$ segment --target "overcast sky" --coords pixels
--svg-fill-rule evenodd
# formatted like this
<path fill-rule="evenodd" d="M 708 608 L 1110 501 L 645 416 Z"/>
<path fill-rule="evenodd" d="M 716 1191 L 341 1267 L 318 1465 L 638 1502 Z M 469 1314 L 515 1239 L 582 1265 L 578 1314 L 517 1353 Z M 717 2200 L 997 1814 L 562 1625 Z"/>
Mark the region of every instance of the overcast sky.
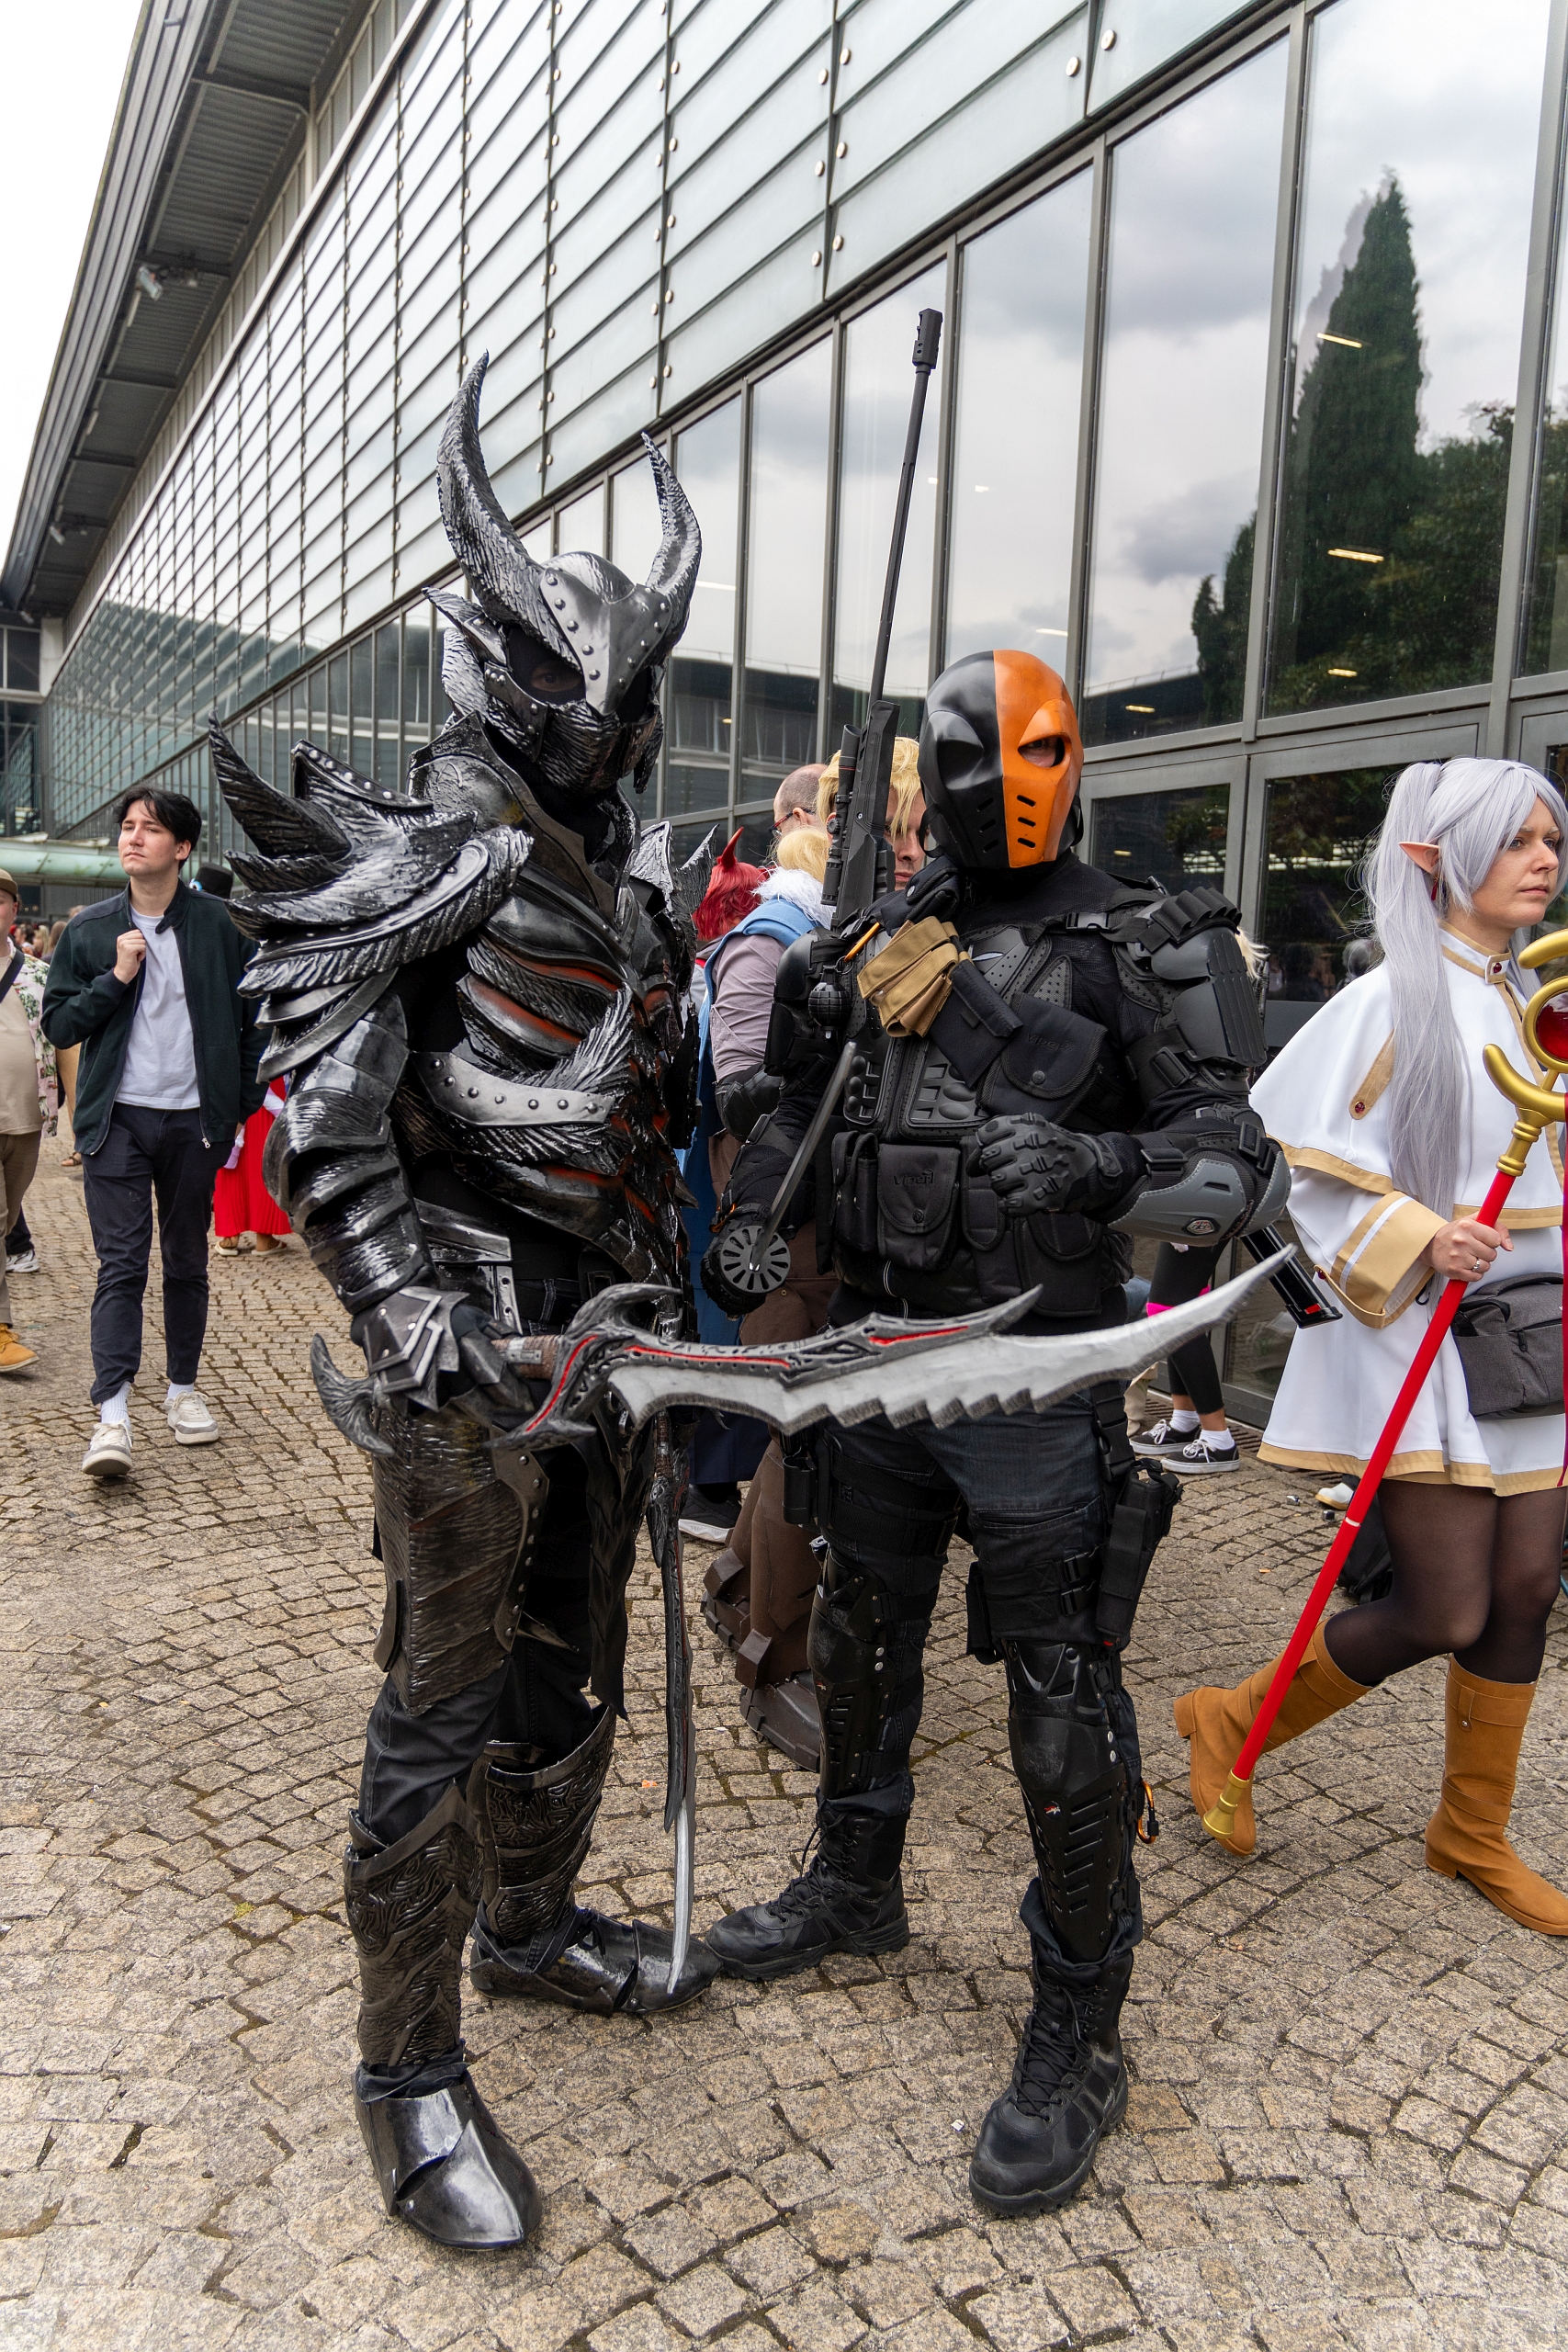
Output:
<path fill-rule="evenodd" d="M 141 0 L 50 0 L 46 7 L 26 7 L 14 0 L 0 8 L 0 70 L 7 186 L 12 202 L 6 366 L 0 371 L 0 548 L 8 546 L 19 492 L 81 256 Z"/>

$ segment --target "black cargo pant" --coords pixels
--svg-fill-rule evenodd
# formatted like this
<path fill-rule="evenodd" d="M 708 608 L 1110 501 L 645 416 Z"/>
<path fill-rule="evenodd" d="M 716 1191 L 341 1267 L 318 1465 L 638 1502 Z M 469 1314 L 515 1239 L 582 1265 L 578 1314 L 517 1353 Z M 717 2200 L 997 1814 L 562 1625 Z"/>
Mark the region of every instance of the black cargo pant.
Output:
<path fill-rule="evenodd" d="M 923 1706 L 922 1657 L 949 1542 L 962 1500 L 976 1556 L 969 1596 L 970 1649 L 981 1657 L 1007 1660 L 1015 1764 L 1021 1751 L 1016 1726 L 1043 1673 L 1076 1692 L 1075 1715 L 1099 1718 L 1089 1743 L 1102 1768 L 1107 1755 L 1122 1788 L 1105 1825 L 1111 1843 L 1109 1939 L 1091 1960 L 1077 1951 L 1057 1891 L 1036 1879 L 1024 1900 L 1022 1919 L 1064 1981 L 1089 1980 L 1140 1940 L 1142 1915 L 1132 1858 L 1143 1786 L 1134 1713 L 1113 1652 L 1093 1631 L 1095 1555 L 1105 1530 L 1100 1446 L 1089 1396 L 1077 1394 L 1040 1411 L 897 1430 L 879 1419 L 828 1436 L 819 1452 L 818 1512 L 837 1573 L 866 1571 L 887 1595 L 890 1618 L 886 1698 L 875 1751 L 853 1776 L 860 1785 L 835 1796 L 824 1773 L 824 1811 L 862 1810 L 902 1821 L 913 1807 L 909 1754 Z M 1074 1725 L 1059 1803 L 1072 1822 Z M 1049 1852 L 1055 1824 L 1032 1821 L 1037 1853 Z"/>
<path fill-rule="evenodd" d="M 84 1159 L 85 1197 L 99 1270 L 91 1313 L 91 1344 L 95 1373 L 91 1402 L 99 1406 L 138 1374 L 141 1355 L 143 1303 L 150 1261 L 154 1200 L 158 1215 L 167 1378 L 175 1385 L 194 1385 L 199 1369 L 209 1304 L 208 1246 L 215 1177 L 233 1141 L 229 1133 L 217 1144 L 203 1139 L 201 1112 L 116 1104 L 101 1145 Z"/>

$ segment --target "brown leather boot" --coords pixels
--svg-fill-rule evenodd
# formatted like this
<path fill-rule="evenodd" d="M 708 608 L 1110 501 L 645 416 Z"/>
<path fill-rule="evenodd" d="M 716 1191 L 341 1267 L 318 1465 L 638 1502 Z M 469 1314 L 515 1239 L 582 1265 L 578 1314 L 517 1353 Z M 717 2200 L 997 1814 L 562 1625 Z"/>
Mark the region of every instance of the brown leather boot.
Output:
<path fill-rule="evenodd" d="M 1233 1690 L 1204 1686 L 1177 1698 L 1174 1709 L 1176 1726 L 1190 1747 L 1190 1782 L 1192 1803 L 1201 1817 L 1223 1793 L 1229 1775 L 1280 1662 L 1278 1656 Z M 1266 1754 L 1289 1742 L 1359 1699 L 1367 1689 L 1343 1674 L 1329 1657 L 1320 1623 L 1291 1685 L 1265 1744 Z M 1231 1836 L 1219 1840 L 1239 1856 L 1250 1855 L 1256 1844 L 1256 1826 L 1250 1785 L 1238 1804 Z"/>
<path fill-rule="evenodd" d="M 1537 1686 L 1486 1681 L 1450 1661 L 1447 1679 L 1445 1764 L 1440 1800 L 1425 1833 L 1427 1866 L 1445 1876 L 1465 1878 L 1507 1916 L 1527 1928 L 1546 1935 L 1568 1935 L 1568 1898 L 1522 1862 L 1504 1835 L 1510 1815 L 1522 1737 Z"/>
<path fill-rule="evenodd" d="M 38 1354 L 19 1340 L 9 1324 L 0 1323 L 0 1374 L 12 1374 L 23 1372 L 38 1363 Z"/>

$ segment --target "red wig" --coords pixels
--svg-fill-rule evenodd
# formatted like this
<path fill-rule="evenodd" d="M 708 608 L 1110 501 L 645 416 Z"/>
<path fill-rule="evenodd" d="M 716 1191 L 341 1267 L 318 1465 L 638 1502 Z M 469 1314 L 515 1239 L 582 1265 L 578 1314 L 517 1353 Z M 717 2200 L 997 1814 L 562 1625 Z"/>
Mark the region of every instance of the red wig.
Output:
<path fill-rule="evenodd" d="M 735 853 L 742 832 L 738 828 L 715 863 L 706 892 L 694 911 L 694 922 L 700 940 L 710 944 L 728 933 L 760 903 L 760 891 L 768 870 L 742 861 Z"/>

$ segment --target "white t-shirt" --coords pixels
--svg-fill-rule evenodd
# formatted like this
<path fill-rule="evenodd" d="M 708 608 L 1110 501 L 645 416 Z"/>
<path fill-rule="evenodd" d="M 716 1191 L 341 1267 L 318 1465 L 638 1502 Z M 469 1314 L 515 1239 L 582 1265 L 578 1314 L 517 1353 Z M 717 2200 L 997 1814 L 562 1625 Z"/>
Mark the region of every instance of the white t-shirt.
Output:
<path fill-rule="evenodd" d="M 116 1099 L 120 1103 L 173 1110 L 199 1108 L 194 1044 L 175 929 L 159 931 L 164 916 L 145 916 L 131 909 L 131 918 L 147 943 L 140 998 L 130 1029 L 125 1060 Z"/>

